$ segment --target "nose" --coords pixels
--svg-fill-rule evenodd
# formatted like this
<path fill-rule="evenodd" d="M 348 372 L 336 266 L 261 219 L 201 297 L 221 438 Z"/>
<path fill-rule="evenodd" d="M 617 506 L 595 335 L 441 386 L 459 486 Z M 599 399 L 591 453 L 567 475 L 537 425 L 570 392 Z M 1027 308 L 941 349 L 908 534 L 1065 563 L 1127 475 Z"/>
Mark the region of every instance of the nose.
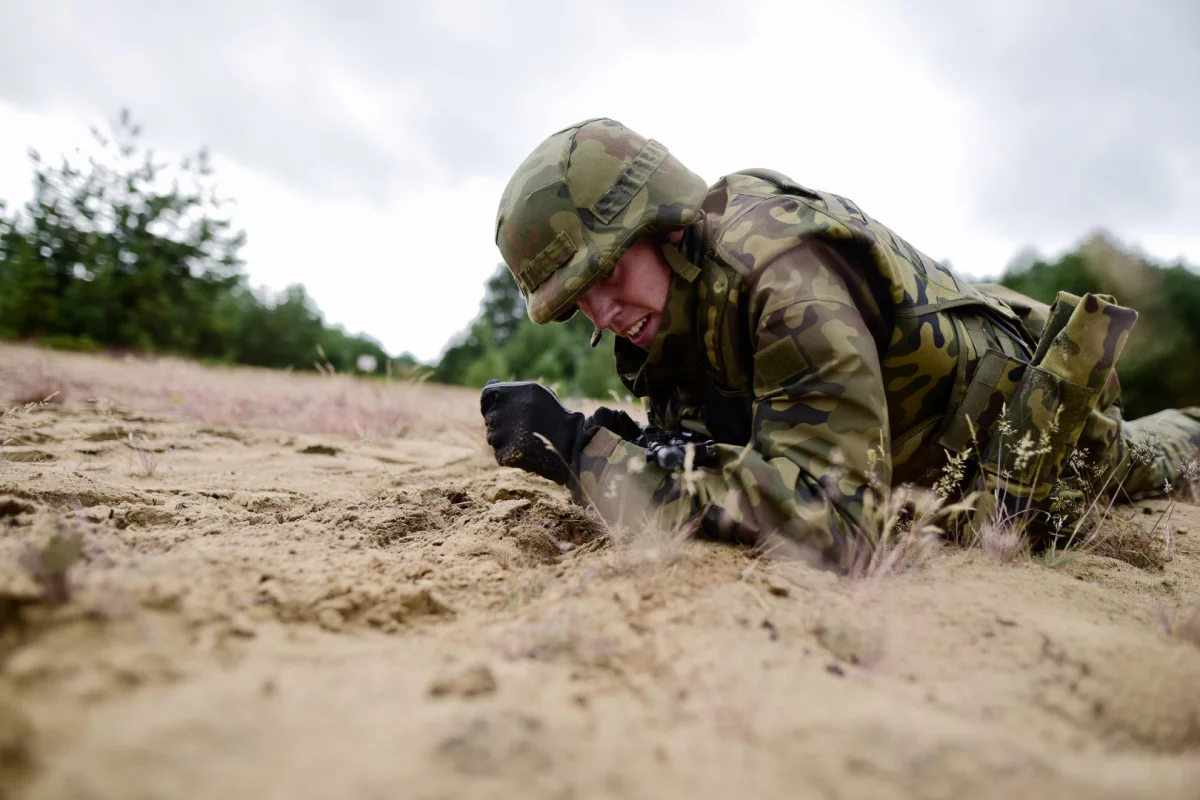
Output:
<path fill-rule="evenodd" d="M 593 287 L 593 289 L 583 296 L 578 302 L 578 307 L 593 323 L 597 329 L 606 329 L 612 324 L 620 309 L 619 304 L 602 292 L 596 290 L 601 287 Z"/>

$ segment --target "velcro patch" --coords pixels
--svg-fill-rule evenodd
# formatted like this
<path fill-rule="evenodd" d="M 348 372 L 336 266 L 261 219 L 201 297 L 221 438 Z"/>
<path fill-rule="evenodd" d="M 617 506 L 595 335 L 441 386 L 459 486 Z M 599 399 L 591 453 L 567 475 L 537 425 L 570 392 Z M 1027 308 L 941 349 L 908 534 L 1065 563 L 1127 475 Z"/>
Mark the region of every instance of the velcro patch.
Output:
<path fill-rule="evenodd" d="M 577 252 L 577 248 L 573 240 L 566 232 L 560 231 L 552 242 L 535 256 L 524 263 L 515 277 L 518 283 L 526 293 L 531 293 L 544 281 Z"/>
<path fill-rule="evenodd" d="M 811 368 L 809 362 L 801 352 L 792 337 L 784 337 L 754 354 L 755 386 L 768 390 L 783 386 Z"/>
<path fill-rule="evenodd" d="M 649 140 L 619 178 L 599 200 L 590 209 L 593 215 L 603 223 L 608 224 L 629 203 L 632 198 L 646 183 L 665 158 L 668 152 L 665 146 L 655 140 Z"/>

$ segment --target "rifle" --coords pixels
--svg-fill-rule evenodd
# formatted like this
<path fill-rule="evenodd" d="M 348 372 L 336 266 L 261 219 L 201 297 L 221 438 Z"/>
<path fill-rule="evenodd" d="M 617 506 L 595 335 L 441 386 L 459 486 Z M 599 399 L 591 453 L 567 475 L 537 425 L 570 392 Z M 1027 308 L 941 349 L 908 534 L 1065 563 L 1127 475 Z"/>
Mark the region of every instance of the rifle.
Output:
<path fill-rule="evenodd" d="M 688 445 L 692 446 L 694 453 L 692 467 L 714 467 L 720 465 L 715 443 L 691 431 L 668 431 L 655 426 L 647 426 L 633 443 L 646 448 L 646 461 L 669 471 L 678 471 L 684 467 Z"/>

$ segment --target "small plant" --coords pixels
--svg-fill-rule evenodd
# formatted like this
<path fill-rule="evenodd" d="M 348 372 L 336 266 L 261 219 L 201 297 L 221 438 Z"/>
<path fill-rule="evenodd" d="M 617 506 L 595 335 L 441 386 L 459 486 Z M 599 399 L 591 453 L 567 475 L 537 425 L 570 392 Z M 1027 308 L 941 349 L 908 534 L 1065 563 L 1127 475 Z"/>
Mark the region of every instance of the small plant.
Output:
<path fill-rule="evenodd" d="M 1200 460 L 1190 459 L 1183 464 L 1178 480 L 1179 493 L 1186 499 L 1193 502 L 1200 500 Z"/>
<path fill-rule="evenodd" d="M 8 434 L 14 426 L 20 431 L 20 423 L 27 415 L 47 407 L 58 393 L 54 392 L 38 400 L 22 403 L 8 408 L 0 416 L 0 454 L 0 463 L 9 460 L 5 449 L 17 439 Z"/>
<path fill-rule="evenodd" d="M 59 403 L 63 401 L 66 381 L 61 371 L 43 357 L 32 364 L 26 365 L 16 373 L 16 381 L 14 399 L 17 407 L 40 408 L 52 402 Z"/>
<path fill-rule="evenodd" d="M 161 456 L 170 453 L 174 448 L 170 446 L 160 454 L 152 445 L 144 434 L 139 434 L 136 441 L 133 432 L 128 432 L 123 443 L 133 452 L 141 466 L 140 476 L 149 478 L 153 476 L 158 467 Z"/>
<path fill-rule="evenodd" d="M 962 525 L 955 531 L 957 543 L 967 549 L 978 547 L 986 556 L 1000 564 L 1011 564 L 1030 556 L 1032 548 L 1027 529 L 1026 520 L 1005 515 L 992 506 L 994 499 L 991 494 L 977 494 L 977 505 L 969 524 Z"/>
<path fill-rule="evenodd" d="M 1128 519 L 1111 518 L 1104 521 L 1109 525 L 1106 535 L 1098 540 L 1093 550 L 1096 554 L 1120 560 L 1142 569 L 1160 569 L 1174 557 L 1174 533 L 1173 520 L 1177 494 L 1168 481 L 1163 488 L 1163 493 L 1168 499 L 1167 504 L 1147 530 L 1138 521 L 1138 515 Z M 1146 507 L 1143 511 L 1150 514 L 1150 509 Z"/>
<path fill-rule="evenodd" d="M 1146 531 L 1136 524 L 1136 519 L 1110 521 L 1108 532 L 1097 544 L 1092 551 L 1095 555 L 1116 559 L 1141 569 L 1160 569 L 1171 559 L 1170 548 L 1166 538 L 1156 534 L 1154 530 Z"/>
<path fill-rule="evenodd" d="M 12 419 L 21 417 L 46 407 L 60 394 L 56 391 L 38 400 L 21 403 L 6 410 L 2 416 L 5 419 Z"/>
<path fill-rule="evenodd" d="M 1136 466 L 1151 464 L 1157 457 L 1157 439 L 1153 438 L 1145 442 L 1134 442 L 1121 461 L 1108 470 L 1101 462 L 1088 466 L 1085 454 L 1078 450 L 1071 453 L 1067 462 L 1074 474 L 1074 479 L 1060 479 L 1055 486 L 1057 501 L 1051 508 L 1051 521 L 1054 528 L 1041 557 L 1049 567 L 1058 568 L 1068 563 L 1080 554 L 1093 552 L 1102 547 L 1107 539 L 1121 534 L 1106 523 L 1113 518 L 1112 508 L 1120 497 L 1129 497 L 1124 487 L 1126 480 Z M 1168 527 L 1174 505 L 1172 496 L 1165 511 Z M 1167 540 L 1163 560 L 1171 560 L 1172 543 Z M 1093 485 L 1103 474 L 1104 479 L 1097 490 Z M 1124 549 L 1113 550 L 1117 557 L 1129 551 Z M 1168 481 L 1163 490 L 1170 496 L 1171 486 Z M 1138 545 L 1141 555 L 1145 555 L 1144 545 Z M 1144 536 L 1153 536 L 1154 527 L 1149 534 L 1137 534 Z M 1168 531 L 1165 538 L 1169 540 L 1172 534 Z"/>
<path fill-rule="evenodd" d="M 28 548 L 20 558 L 21 565 L 38 584 L 42 591 L 42 599 L 47 605 L 56 606 L 69 602 L 71 592 L 68 577 L 69 570 L 79 559 L 82 553 L 83 538 L 81 530 L 55 517 L 52 524 L 53 530 L 41 546 Z"/>

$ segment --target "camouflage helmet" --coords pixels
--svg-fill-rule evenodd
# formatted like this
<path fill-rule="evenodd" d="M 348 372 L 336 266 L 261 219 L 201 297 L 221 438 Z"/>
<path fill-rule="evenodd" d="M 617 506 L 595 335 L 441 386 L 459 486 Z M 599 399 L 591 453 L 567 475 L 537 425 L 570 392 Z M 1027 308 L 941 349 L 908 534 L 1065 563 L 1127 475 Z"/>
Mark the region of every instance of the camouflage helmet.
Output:
<path fill-rule="evenodd" d="M 704 181 L 681 164 L 657 141 L 645 139 L 612 119 L 600 118 L 585 121 L 559 131 L 540 144 L 517 169 L 501 197 L 496 222 L 495 241 L 526 300 L 529 317 L 537 324 L 567 320 L 574 312 L 576 302 L 596 281 L 608 274 L 626 250 L 642 236 L 688 227 L 700 219 L 700 208 L 708 189 Z"/>

